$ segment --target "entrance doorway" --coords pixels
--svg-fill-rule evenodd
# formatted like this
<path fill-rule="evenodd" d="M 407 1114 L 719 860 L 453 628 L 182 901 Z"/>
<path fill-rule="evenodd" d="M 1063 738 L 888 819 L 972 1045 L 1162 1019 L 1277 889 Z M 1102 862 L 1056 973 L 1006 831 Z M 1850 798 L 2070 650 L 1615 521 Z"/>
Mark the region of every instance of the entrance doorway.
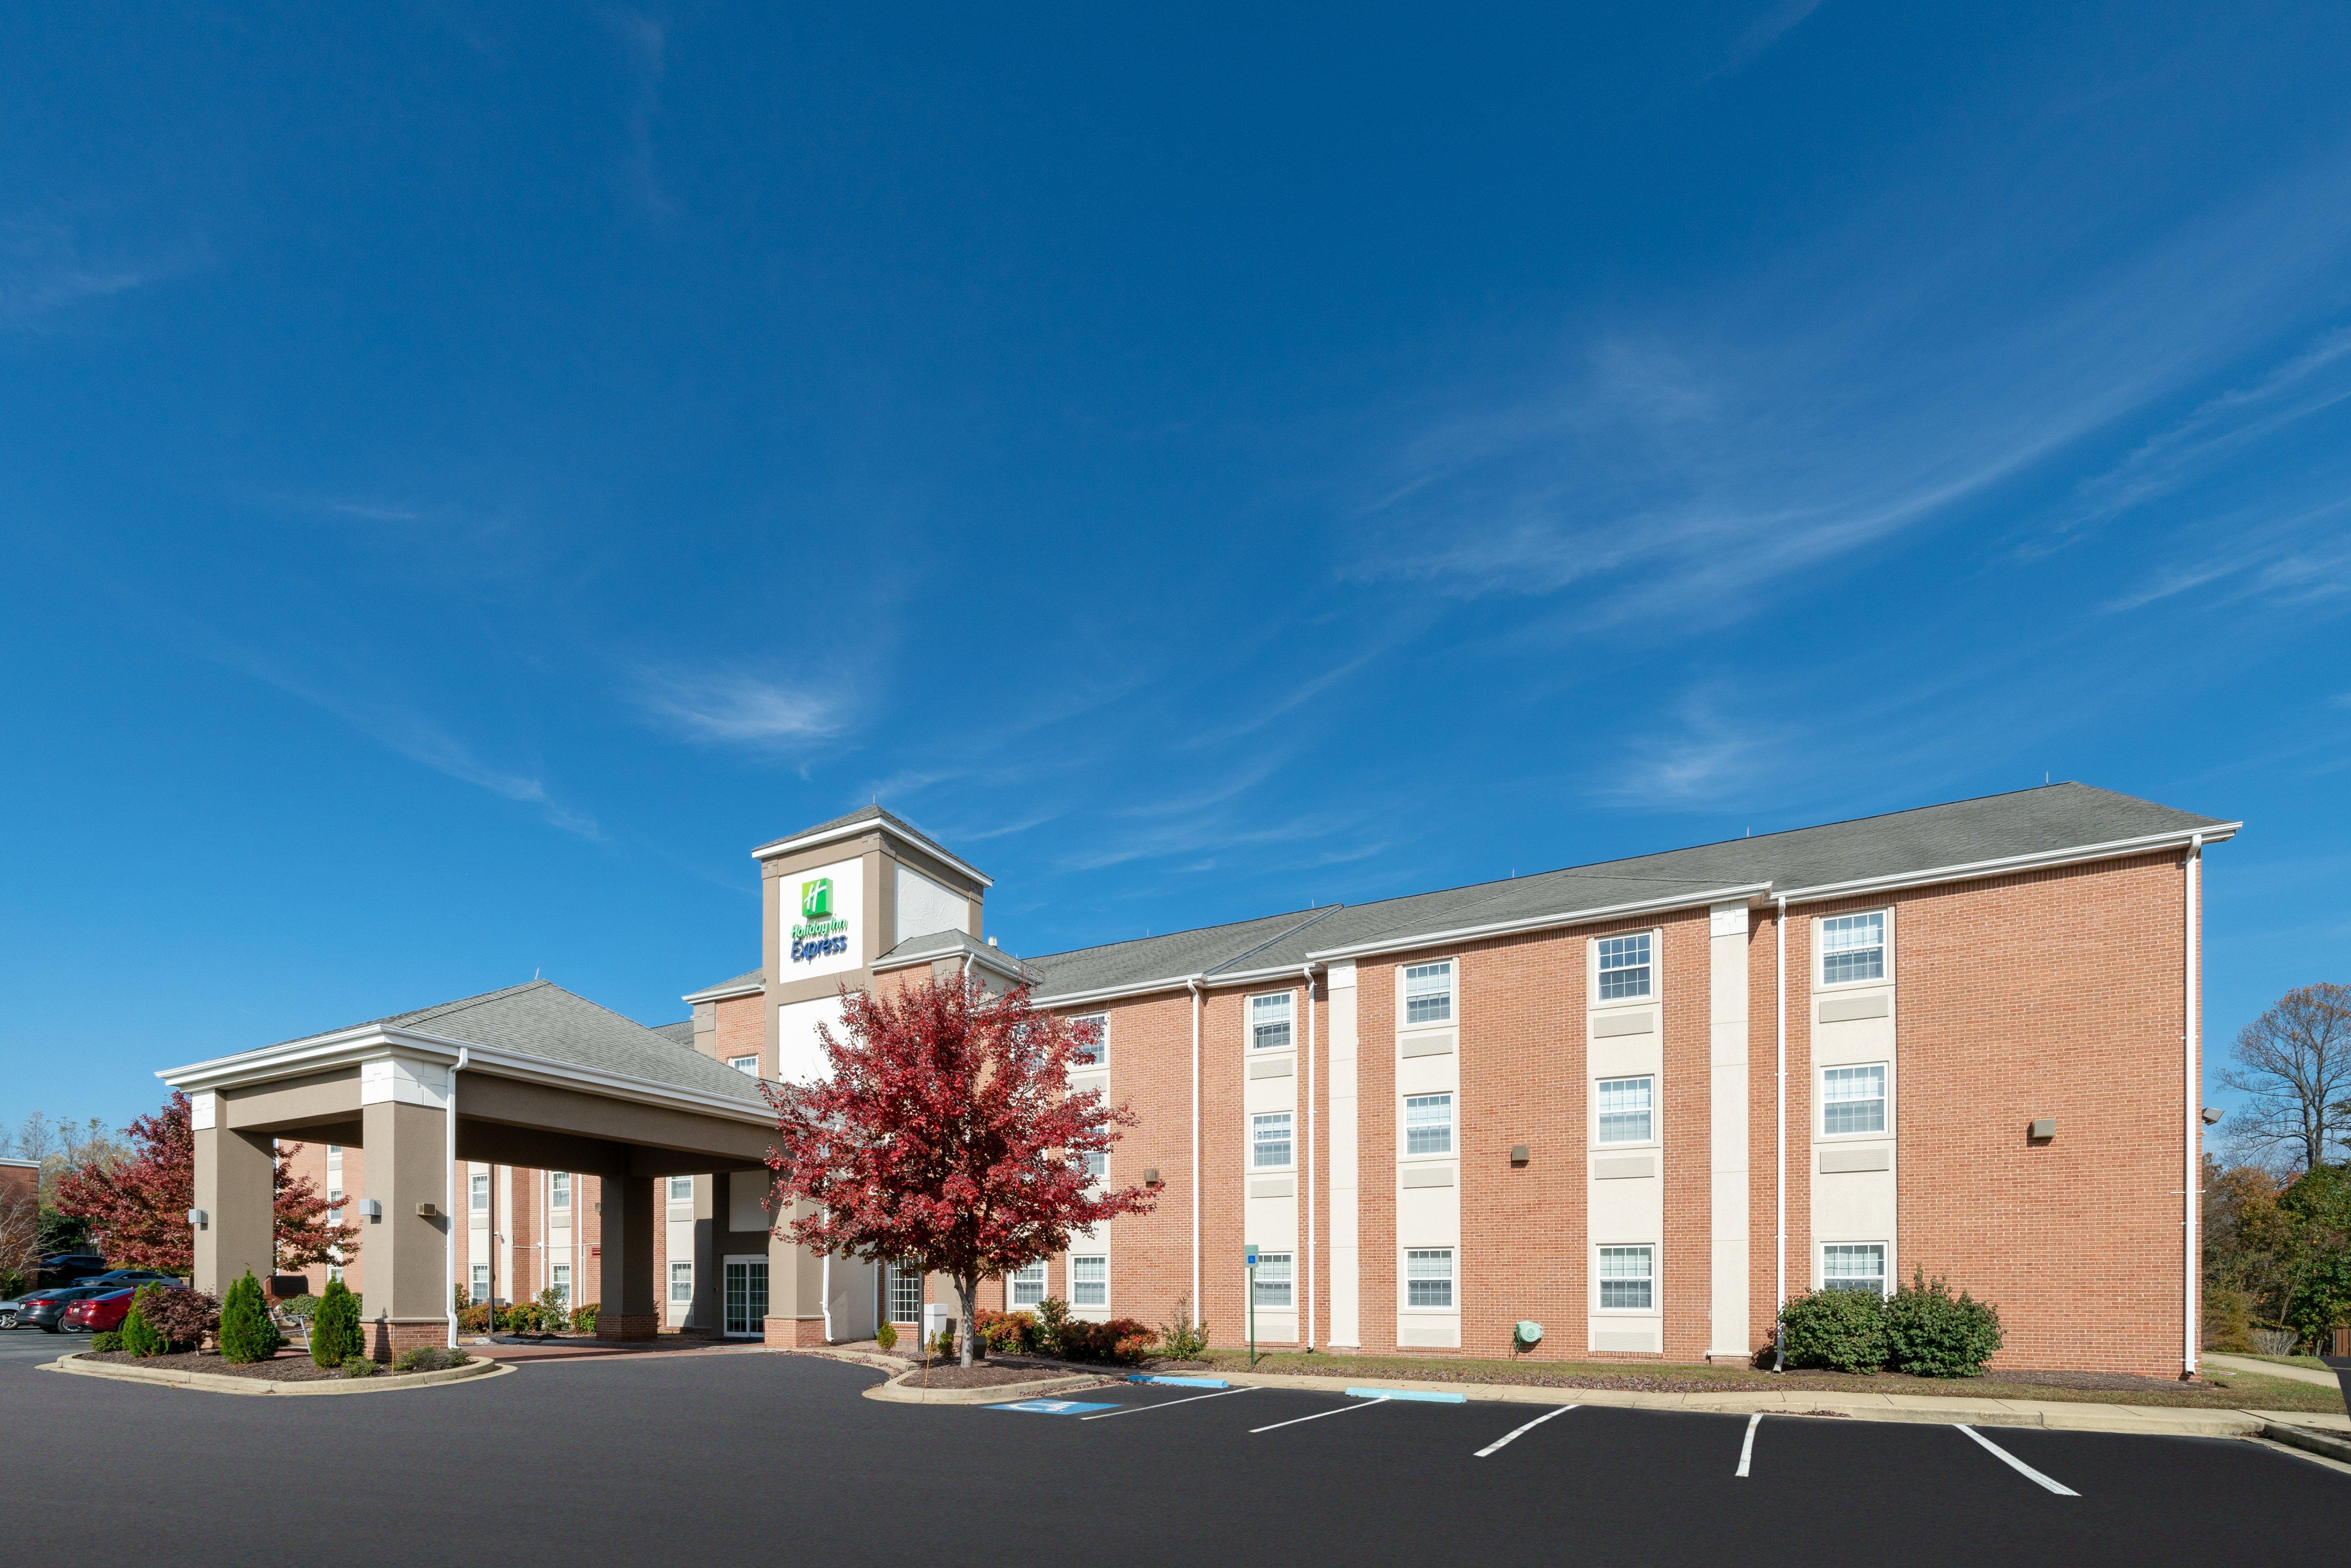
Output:
<path fill-rule="evenodd" d="M 761 1256 L 728 1257 L 723 1260 L 724 1316 L 723 1334 L 727 1337 L 762 1337 L 768 1300 L 768 1260 Z"/>

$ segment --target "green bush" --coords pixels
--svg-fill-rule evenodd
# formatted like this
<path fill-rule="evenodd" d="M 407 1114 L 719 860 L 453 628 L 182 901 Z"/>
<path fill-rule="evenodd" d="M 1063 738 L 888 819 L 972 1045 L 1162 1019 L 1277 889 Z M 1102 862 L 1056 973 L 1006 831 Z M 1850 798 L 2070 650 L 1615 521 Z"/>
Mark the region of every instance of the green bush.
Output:
<path fill-rule="evenodd" d="M 1099 1323 L 1072 1318 L 1063 1324 L 1061 1337 L 1063 1355 L 1071 1360 L 1130 1364 L 1141 1361 L 1157 1341 L 1156 1332 L 1131 1318 L 1120 1318 Z"/>
<path fill-rule="evenodd" d="M 886 1352 L 893 1350 L 899 1337 L 895 1326 L 885 1319 L 878 1326 L 876 1335 L 877 1343 L 882 1350 Z"/>
<path fill-rule="evenodd" d="M 566 1301 L 566 1292 L 560 1288 L 550 1286 L 540 1292 L 537 1302 L 541 1317 L 542 1326 L 548 1333 L 561 1333 L 569 1328 L 569 1312 Z"/>
<path fill-rule="evenodd" d="M 287 1316 L 298 1321 L 307 1320 L 314 1315 L 322 1297 L 307 1293 L 302 1295 L 281 1299 L 277 1303 L 277 1310 Z"/>
<path fill-rule="evenodd" d="M 1039 1350 L 1042 1354 L 1058 1355 L 1066 1354 L 1062 1337 L 1063 1327 L 1069 1322 L 1069 1307 L 1067 1302 L 1059 1297 L 1048 1295 L 1040 1301 L 1038 1311 L 1039 1323 Z"/>
<path fill-rule="evenodd" d="M 91 1353 L 117 1352 L 124 1348 L 122 1337 L 120 1333 L 109 1332 L 93 1335 L 88 1347 Z"/>
<path fill-rule="evenodd" d="M 285 1342 L 269 1317 L 259 1282 L 249 1270 L 231 1286 L 223 1303 L 218 1334 L 220 1350 L 224 1359 L 233 1364 L 249 1364 L 269 1359 Z"/>
<path fill-rule="evenodd" d="M 978 1341 L 991 1350 L 1007 1354 L 1034 1354 L 1040 1344 L 1041 1326 L 1036 1315 L 1030 1312 L 999 1312 L 981 1307 L 975 1313 L 975 1332 Z"/>
<path fill-rule="evenodd" d="M 310 1318 L 309 1348 L 314 1364 L 323 1368 L 340 1367 L 361 1354 L 363 1344 L 358 1301 L 340 1281 L 329 1281 Z"/>
<path fill-rule="evenodd" d="M 118 1332 L 121 1347 L 142 1359 L 154 1357 L 168 1349 L 167 1340 L 151 1323 L 144 1309 L 163 1293 L 161 1286 L 152 1283 L 140 1287 Z"/>
<path fill-rule="evenodd" d="M 1941 1276 L 1928 1282 L 1922 1271 L 1914 1270 L 1914 1282 L 1899 1288 L 1884 1308 L 1889 1362 L 1897 1372 L 1923 1377 L 1977 1377 L 2004 1341 L 1997 1310 L 1991 1303 L 1978 1302 L 1963 1290 L 1955 1296 Z"/>
<path fill-rule="evenodd" d="M 1823 1368 L 1848 1373 L 1871 1373 L 1884 1364 L 1889 1353 L 1885 1304 L 1873 1290 L 1834 1289 L 1791 1298 L 1782 1312 L 1782 1343 L 1788 1364 L 1802 1368 Z"/>
<path fill-rule="evenodd" d="M 341 1375 L 346 1378 L 363 1378 L 377 1375 L 381 1372 L 381 1367 L 373 1360 L 363 1355 L 354 1355 L 341 1364 L 340 1368 Z"/>
<path fill-rule="evenodd" d="M 2314 1346 L 2321 1354 L 2331 1351 L 2333 1327 L 2351 1320 L 2351 1250 L 2336 1250 L 2316 1258 L 2293 1291 L 2284 1315 L 2284 1323 L 2295 1332 L 2304 1347 Z"/>
<path fill-rule="evenodd" d="M 1196 1323 L 1192 1321 L 1190 1298 L 1187 1293 L 1179 1296 L 1171 1314 L 1171 1322 L 1163 1327 L 1160 1335 L 1160 1353 L 1171 1360 L 1200 1360 L 1208 1349 L 1210 1330 L 1204 1319 Z"/>
<path fill-rule="evenodd" d="M 392 1362 L 392 1370 L 402 1373 L 428 1372 L 468 1364 L 473 1358 L 466 1351 L 435 1346 L 420 1346 L 402 1353 Z"/>
<path fill-rule="evenodd" d="M 597 1330 L 601 1303 L 589 1302 L 581 1305 L 571 1313 L 574 1331 L 586 1333 L 594 1333 Z"/>

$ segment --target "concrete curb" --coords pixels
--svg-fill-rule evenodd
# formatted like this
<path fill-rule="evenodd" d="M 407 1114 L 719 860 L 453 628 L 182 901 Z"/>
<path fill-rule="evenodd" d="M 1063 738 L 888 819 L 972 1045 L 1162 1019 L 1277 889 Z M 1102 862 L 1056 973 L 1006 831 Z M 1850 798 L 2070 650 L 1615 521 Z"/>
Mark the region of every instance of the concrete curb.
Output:
<path fill-rule="evenodd" d="M 1089 1374 L 977 1388 L 923 1388 L 918 1382 L 909 1384 L 895 1378 L 862 1391 L 865 1397 L 885 1402 L 959 1406 L 989 1405 L 1017 1401 L 1052 1394 L 1103 1386 L 1114 1380 Z M 919 1378 L 919 1372 L 904 1375 Z"/>
<path fill-rule="evenodd" d="M 1750 1392 L 1688 1394 L 1385 1379 L 1388 1385 L 1409 1390 L 1465 1395 L 1469 1400 L 1523 1404 L 1596 1406 L 1733 1415 L 1826 1416 L 1882 1422 L 2021 1427 L 2132 1434 L 2231 1437 L 2256 1437 L 2276 1416 L 2232 1409 L 2119 1406 L 2082 1402 L 1977 1400 L 1917 1396 Z M 1344 1394 L 1349 1379 L 1231 1371 L 1221 1374 L 1234 1384 Z M 2351 1419 L 2320 1415 L 2303 1418 L 2330 1426 Z"/>
<path fill-rule="evenodd" d="M 2263 1422 L 2259 1435 L 2266 1439 L 2351 1465 L 2351 1437 L 2273 1421 Z"/>
<path fill-rule="evenodd" d="M 38 1366 L 37 1370 L 206 1392 L 254 1396 L 328 1396 L 394 1393 L 511 1374 L 515 1367 L 490 1360 L 477 1360 L 466 1365 L 420 1374 L 299 1383 L 280 1383 L 233 1375 L 135 1367 L 128 1364 L 89 1363 L 80 1359 L 86 1353 L 76 1352 Z"/>

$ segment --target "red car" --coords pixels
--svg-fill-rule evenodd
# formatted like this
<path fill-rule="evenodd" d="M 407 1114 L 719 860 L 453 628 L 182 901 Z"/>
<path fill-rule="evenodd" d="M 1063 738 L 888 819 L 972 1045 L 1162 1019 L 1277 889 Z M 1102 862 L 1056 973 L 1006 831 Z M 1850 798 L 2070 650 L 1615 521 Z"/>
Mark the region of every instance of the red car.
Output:
<path fill-rule="evenodd" d="M 123 1289 L 76 1301 L 65 1310 L 60 1325 L 64 1332 L 95 1333 L 119 1331 L 136 1294 L 136 1289 Z M 183 1288 L 172 1283 L 165 1283 L 165 1289 Z"/>

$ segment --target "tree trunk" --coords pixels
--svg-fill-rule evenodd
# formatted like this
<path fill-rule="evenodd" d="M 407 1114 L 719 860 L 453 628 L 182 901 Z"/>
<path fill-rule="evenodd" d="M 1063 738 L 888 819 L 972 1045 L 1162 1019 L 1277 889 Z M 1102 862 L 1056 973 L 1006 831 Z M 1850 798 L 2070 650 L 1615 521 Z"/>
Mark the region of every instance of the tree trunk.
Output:
<path fill-rule="evenodd" d="M 961 1321 L 958 1337 L 959 1365 L 970 1367 L 974 1361 L 975 1297 L 977 1287 L 977 1278 L 957 1277 L 955 1281 L 961 1305 Z"/>

